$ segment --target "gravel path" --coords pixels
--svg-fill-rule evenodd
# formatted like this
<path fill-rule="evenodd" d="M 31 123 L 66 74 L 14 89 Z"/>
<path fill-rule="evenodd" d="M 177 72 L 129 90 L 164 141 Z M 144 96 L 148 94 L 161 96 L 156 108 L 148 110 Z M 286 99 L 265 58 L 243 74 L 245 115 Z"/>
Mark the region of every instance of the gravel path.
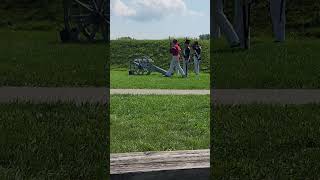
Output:
<path fill-rule="evenodd" d="M 249 104 L 253 103 L 274 104 L 297 104 L 320 103 L 320 89 L 254 89 L 220 89 L 216 90 L 213 90 L 211 96 L 215 104 L 224 104 L 228 105 L 233 104 Z M 0 103 L 19 101 L 28 101 L 37 103 L 50 102 L 68 102 L 83 103 L 87 102 L 92 103 L 107 103 L 109 93 L 107 88 L 97 88 L 93 87 L 83 88 L 49 88 L 43 87 L 39 88 L 27 87 L 0 87 Z M 144 95 L 209 95 L 211 90 L 176 90 L 154 89 L 110 89 L 110 95 L 121 94 Z"/>

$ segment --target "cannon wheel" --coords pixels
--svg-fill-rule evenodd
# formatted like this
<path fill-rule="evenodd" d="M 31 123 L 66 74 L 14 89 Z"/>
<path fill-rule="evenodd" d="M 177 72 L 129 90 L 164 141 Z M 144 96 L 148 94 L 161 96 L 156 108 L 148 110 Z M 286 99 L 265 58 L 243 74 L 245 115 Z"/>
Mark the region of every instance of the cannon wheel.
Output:
<path fill-rule="evenodd" d="M 100 40 L 106 41 L 109 39 L 108 34 L 108 24 L 110 23 L 109 18 L 109 6 L 105 0 L 64 0 L 64 14 L 65 30 L 71 34 L 71 40 L 87 40 L 91 41 Z"/>
<path fill-rule="evenodd" d="M 148 74 L 148 70 L 144 68 L 140 68 L 136 66 L 135 67 L 135 71 L 137 75 L 141 75 Z"/>
<path fill-rule="evenodd" d="M 142 75 L 146 74 L 147 75 L 151 74 L 151 71 L 147 70 L 149 69 L 138 67 L 138 66 L 134 64 L 130 64 L 129 67 L 130 67 L 129 74 L 130 75 Z"/>

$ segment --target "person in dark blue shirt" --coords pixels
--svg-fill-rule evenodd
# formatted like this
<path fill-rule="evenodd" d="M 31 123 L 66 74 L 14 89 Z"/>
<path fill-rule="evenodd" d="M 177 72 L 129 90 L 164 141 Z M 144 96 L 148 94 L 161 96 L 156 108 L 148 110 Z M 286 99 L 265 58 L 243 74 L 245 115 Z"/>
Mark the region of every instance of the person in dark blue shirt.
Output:
<path fill-rule="evenodd" d="M 191 53 L 190 40 L 186 39 L 185 42 L 185 47 L 183 53 L 183 58 L 184 56 L 183 63 L 183 69 L 185 73 L 186 77 L 188 74 L 188 69 L 191 57 Z"/>
<path fill-rule="evenodd" d="M 192 49 L 194 53 L 193 52 L 194 56 L 194 70 L 196 75 L 198 76 L 200 72 L 200 68 L 201 56 L 201 47 L 198 42 L 199 41 L 195 41 L 193 45 L 192 44 Z"/>

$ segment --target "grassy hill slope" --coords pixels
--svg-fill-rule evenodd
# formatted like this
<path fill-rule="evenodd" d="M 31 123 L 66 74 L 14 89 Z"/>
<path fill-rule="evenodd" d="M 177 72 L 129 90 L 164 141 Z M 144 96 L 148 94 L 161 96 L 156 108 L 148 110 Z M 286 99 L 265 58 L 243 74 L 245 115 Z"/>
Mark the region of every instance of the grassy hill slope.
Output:
<path fill-rule="evenodd" d="M 141 57 L 142 54 L 148 56 L 154 60 L 156 65 L 163 67 L 167 67 L 170 62 L 169 45 L 169 40 L 113 40 L 110 45 L 111 59 L 110 64 L 111 62 L 111 67 L 116 68 L 127 68 L 130 61 L 137 57 Z M 202 69 L 209 69 L 209 64 L 210 55 L 209 53 L 210 49 L 210 45 L 209 40 L 200 40 L 199 42 L 203 49 L 202 56 Z M 183 42 L 182 38 L 179 42 Z"/>
<path fill-rule="evenodd" d="M 62 0 L 5 0 L 1 0 L 0 7 L 0 27 L 5 27 L 9 25 L 16 29 L 31 30 L 41 30 L 56 29 L 60 28 L 63 21 L 63 13 Z"/>

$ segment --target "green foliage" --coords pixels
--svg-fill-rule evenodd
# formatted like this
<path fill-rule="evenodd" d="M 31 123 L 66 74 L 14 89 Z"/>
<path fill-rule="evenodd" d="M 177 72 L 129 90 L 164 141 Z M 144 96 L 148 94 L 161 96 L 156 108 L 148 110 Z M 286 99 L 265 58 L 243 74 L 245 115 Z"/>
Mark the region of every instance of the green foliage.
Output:
<path fill-rule="evenodd" d="M 110 44 L 111 67 L 116 68 L 116 67 L 127 68 L 129 64 L 129 62 L 135 58 L 145 55 L 148 56 L 154 60 L 156 65 L 164 68 L 169 67 L 170 61 L 171 59 L 169 51 L 170 47 L 170 43 L 169 40 L 138 40 L 130 41 L 112 40 Z M 210 40 L 200 40 L 199 43 L 202 47 L 202 69 L 209 69 L 210 53 Z M 183 49 L 184 43 L 183 45 L 184 39 L 179 39 L 180 44 Z"/>
<path fill-rule="evenodd" d="M 204 40 L 210 40 L 210 34 L 203 34 L 199 36 L 199 39 Z"/>
<path fill-rule="evenodd" d="M 59 29 L 63 23 L 63 11 L 62 0 L 19 0 L 11 0 L 0 4 L 0 27 L 5 27 L 9 24 L 13 24 L 10 27 L 16 29 L 29 30 L 42 30 L 55 29 Z"/>

